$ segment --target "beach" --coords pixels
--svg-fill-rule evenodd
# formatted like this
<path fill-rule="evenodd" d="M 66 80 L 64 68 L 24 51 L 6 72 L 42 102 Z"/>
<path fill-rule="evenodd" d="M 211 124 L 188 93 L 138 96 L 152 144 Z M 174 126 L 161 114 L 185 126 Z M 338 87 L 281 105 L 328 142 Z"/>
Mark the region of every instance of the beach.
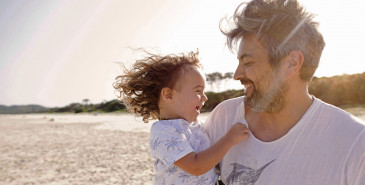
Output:
<path fill-rule="evenodd" d="M 0 184 L 25 184 L 29 185 L 48 184 L 115 184 L 146 185 L 151 184 L 154 175 L 153 162 L 150 156 L 149 147 L 149 130 L 152 123 L 143 123 L 141 119 L 130 114 L 35 114 L 13 115 L 0 115 Z M 204 113 L 199 117 L 203 122 L 210 113 Z M 357 116 L 365 121 L 365 114 Z"/>
<path fill-rule="evenodd" d="M 150 156 L 149 147 L 149 130 L 153 121 L 147 124 L 130 114 L 26 114 L 24 115 L 0 115 L 0 184 L 18 185 L 21 184 L 33 185 L 44 184 L 108 184 L 145 185 L 152 184 L 152 180 L 154 175 L 153 162 Z"/>

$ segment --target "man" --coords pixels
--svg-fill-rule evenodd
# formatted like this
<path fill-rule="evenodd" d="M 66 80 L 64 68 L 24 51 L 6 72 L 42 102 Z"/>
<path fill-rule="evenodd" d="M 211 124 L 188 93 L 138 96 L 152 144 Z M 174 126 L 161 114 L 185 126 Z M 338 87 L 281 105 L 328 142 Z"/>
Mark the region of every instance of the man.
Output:
<path fill-rule="evenodd" d="M 234 80 L 240 80 L 245 87 L 245 96 L 228 100 L 220 104 L 213 110 L 204 127 L 213 143 L 225 134 L 234 123 L 242 122 L 250 128 L 250 138 L 231 148 L 220 163 L 222 181 L 227 185 L 359 185 L 365 185 L 365 128 L 356 117 L 338 108 L 323 102 L 308 93 L 308 85 L 318 65 L 322 51 L 325 45 L 322 35 L 317 29 L 318 24 L 312 20 L 313 15 L 307 13 L 301 5 L 295 0 L 253 0 L 249 3 L 240 5 L 233 16 L 234 27 L 229 30 L 222 31 L 227 37 L 227 43 L 231 50 L 237 42 L 241 41 L 237 52 L 238 66 L 234 75 Z"/>

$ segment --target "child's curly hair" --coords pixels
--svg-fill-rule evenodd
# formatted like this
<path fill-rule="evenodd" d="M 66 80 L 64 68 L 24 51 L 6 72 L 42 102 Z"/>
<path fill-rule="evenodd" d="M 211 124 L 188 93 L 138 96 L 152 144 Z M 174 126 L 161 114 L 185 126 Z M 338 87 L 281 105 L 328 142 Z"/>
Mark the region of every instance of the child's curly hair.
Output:
<path fill-rule="evenodd" d="M 188 54 L 159 56 L 154 54 L 148 53 L 147 54 L 151 55 L 141 60 L 137 60 L 130 71 L 124 67 L 124 74 L 116 77 L 113 86 L 118 94 L 118 97 L 123 99 L 123 103 L 127 106 L 129 110 L 142 116 L 145 123 L 147 123 L 150 118 L 155 119 L 160 119 L 158 103 L 160 95 L 162 89 L 166 87 L 173 89 L 180 78 L 184 73 L 184 66 L 191 65 L 195 67 L 202 68 L 198 57 L 199 52 L 189 52 Z"/>

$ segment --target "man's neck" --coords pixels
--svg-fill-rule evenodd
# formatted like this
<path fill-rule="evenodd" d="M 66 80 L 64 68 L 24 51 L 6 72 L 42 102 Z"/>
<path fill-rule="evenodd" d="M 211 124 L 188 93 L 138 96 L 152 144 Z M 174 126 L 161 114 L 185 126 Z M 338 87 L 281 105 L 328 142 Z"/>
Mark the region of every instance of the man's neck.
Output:
<path fill-rule="evenodd" d="M 260 140 L 266 142 L 274 141 L 282 137 L 289 132 L 290 129 L 295 126 L 309 108 L 313 102 L 313 98 L 307 93 L 304 93 L 300 96 L 295 96 L 287 98 L 285 106 L 279 113 L 256 112 L 245 106 L 245 117 L 248 123 L 250 129 L 254 136 Z"/>

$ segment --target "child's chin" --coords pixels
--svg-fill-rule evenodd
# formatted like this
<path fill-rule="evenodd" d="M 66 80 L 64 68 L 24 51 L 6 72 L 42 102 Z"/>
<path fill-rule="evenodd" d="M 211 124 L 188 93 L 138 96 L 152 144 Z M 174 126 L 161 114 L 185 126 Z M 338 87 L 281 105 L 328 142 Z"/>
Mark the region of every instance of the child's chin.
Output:
<path fill-rule="evenodd" d="M 198 121 L 197 120 L 197 118 L 193 119 L 186 119 L 186 121 L 188 121 L 190 123 Z"/>

